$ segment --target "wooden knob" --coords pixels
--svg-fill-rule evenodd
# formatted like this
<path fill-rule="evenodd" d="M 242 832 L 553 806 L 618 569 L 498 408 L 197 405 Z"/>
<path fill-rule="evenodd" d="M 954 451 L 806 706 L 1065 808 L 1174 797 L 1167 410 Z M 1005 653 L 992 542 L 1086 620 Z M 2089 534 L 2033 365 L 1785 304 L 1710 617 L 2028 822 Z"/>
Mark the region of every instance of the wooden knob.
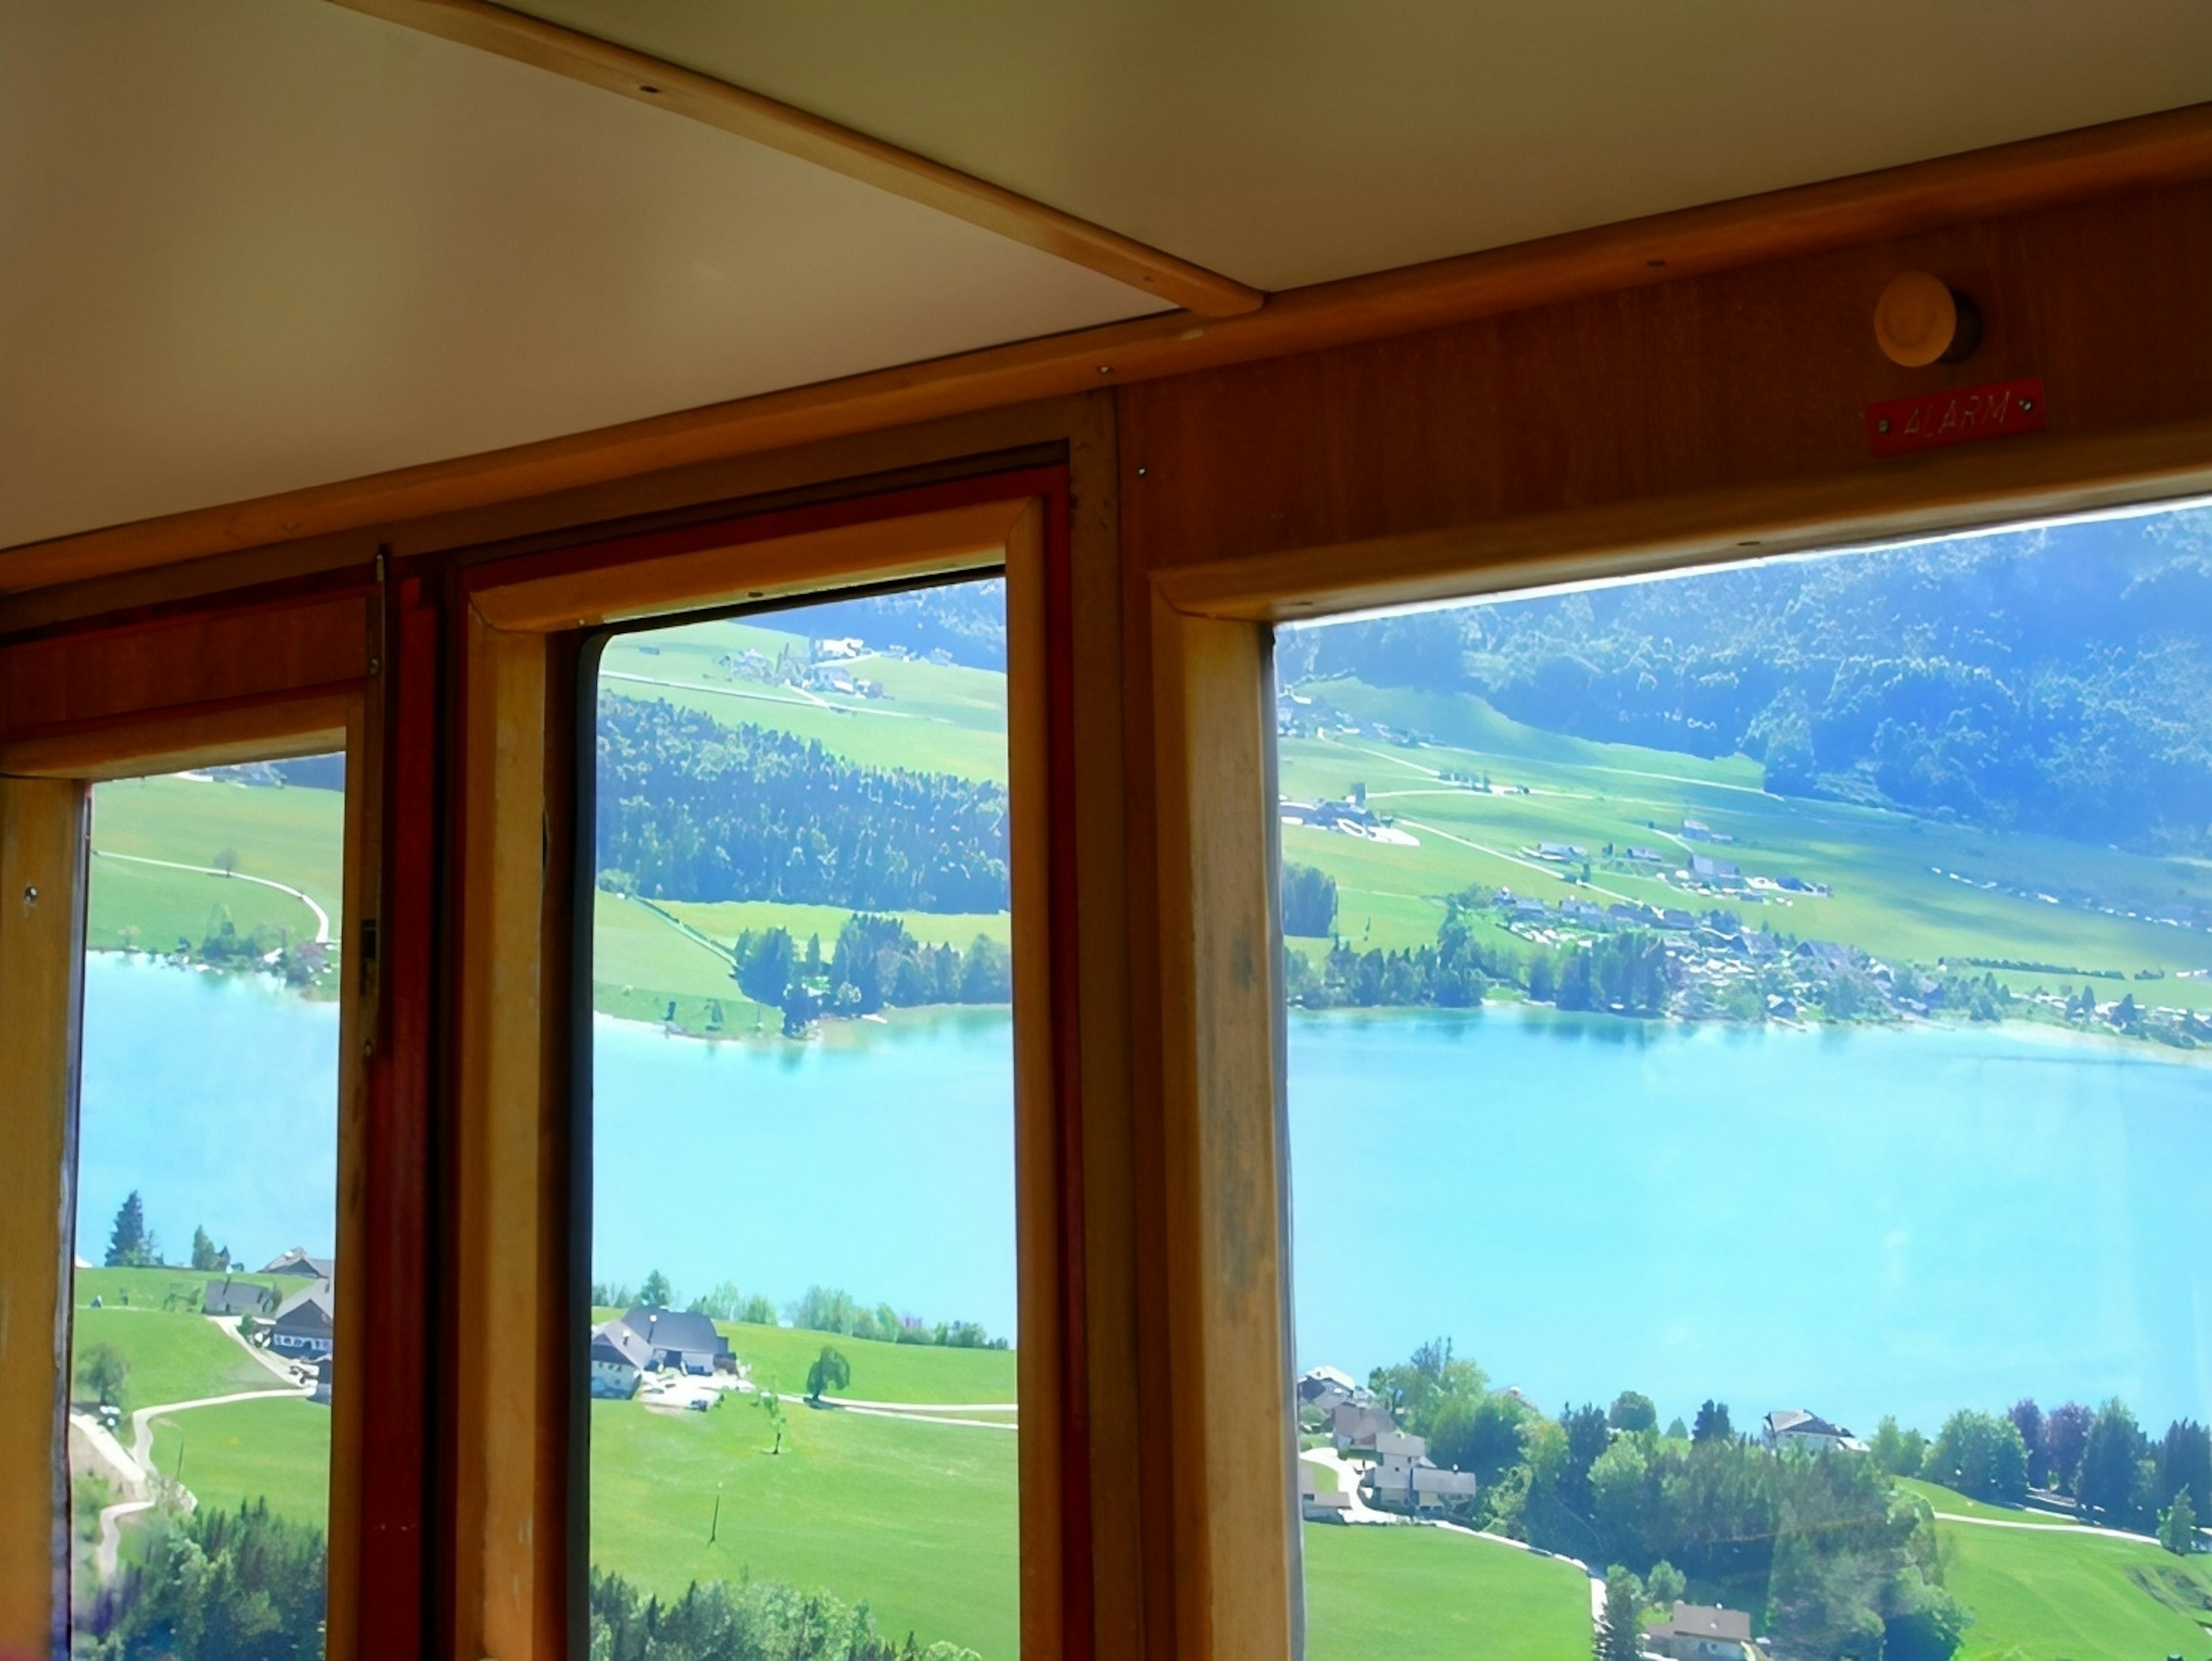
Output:
<path fill-rule="evenodd" d="M 1907 271 L 1893 278 L 1882 292 L 1875 311 L 1875 336 L 1884 355 L 1903 367 L 1921 367 L 1941 361 L 1959 362 L 1970 356 L 1980 342 L 1981 319 L 1973 301 L 1929 273 Z"/>

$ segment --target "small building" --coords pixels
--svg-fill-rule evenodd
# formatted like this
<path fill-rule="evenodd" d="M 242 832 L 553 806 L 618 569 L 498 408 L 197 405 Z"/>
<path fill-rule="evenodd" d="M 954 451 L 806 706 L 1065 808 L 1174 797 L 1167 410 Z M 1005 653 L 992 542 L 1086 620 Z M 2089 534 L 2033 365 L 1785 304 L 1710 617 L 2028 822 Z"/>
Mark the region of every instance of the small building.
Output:
<path fill-rule="evenodd" d="M 1577 845 L 1553 842 L 1540 842 L 1536 849 L 1537 858 L 1553 862 L 1568 862 L 1583 861 L 1588 857 L 1587 849 Z"/>
<path fill-rule="evenodd" d="M 221 1280 L 210 1280 L 204 1293 L 203 1313 L 213 1317 L 262 1316 L 273 1312 L 278 1300 L 276 1289 L 252 1281 L 240 1281 L 226 1276 Z"/>
<path fill-rule="evenodd" d="M 1339 1488 L 1322 1488 L 1319 1486 L 1316 1466 L 1311 1462 L 1302 1459 L 1298 1461 L 1300 1510 L 1303 1519 L 1309 1521 L 1346 1521 L 1352 1506 L 1352 1495 Z"/>
<path fill-rule="evenodd" d="M 1743 880 L 1740 867 L 1733 862 L 1693 854 L 1691 859 L 1690 867 L 1692 876 L 1701 881 L 1716 886 L 1732 887 L 1741 885 Z"/>
<path fill-rule="evenodd" d="M 598 1399 L 629 1399 L 637 1392 L 643 1372 L 652 1365 L 652 1351 L 645 1340 L 619 1318 L 592 1327 L 589 1351 L 589 1394 Z"/>
<path fill-rule="evenodd" d="M 1368 1393 L 1346 1374 L 1335 1368 L 1324 1366 L 1313 1368 L 1299 1378 L 1296 1390 L 1300 1409 L 1313 1409 L 1325 1415 L 1333 1415 L 1338 1405 L 1368 1398 Z"/>
<path fill-rule="evenodd" d="M 316 1366 L 315 1383 L 309 1399 L 315 1403 L 328 1406 L 331 1401 L 335 1367 L 334 1355 L 325 1354 L 318 1360 Z"/>
<path fill-rule="evenodd" d="M 1477 1492 L 1477 1478 L 1471 1473 L 1443 1469 L 1426 1457 L 1425 1439 L 1395 1430 L 1376 1435 L 1374 1445 L 1377 1461 L 1361 1476 L 1361 1493 L 1376 1507 L 1412 1515 L 1433 1514 L 1473 1500 Z"/>
<path fill-rule="evenodd" d="M 1749 1661 L 1758 1653 L 1752 1646 L 1751 1615 L 1720 1606 L 1692 1605 L 1676 1602 L 1670 1615 L 1646 1628 L 1644 1648 L 1650 1653 L 1672 1658 L 1672 1661 Z"/>
<path fill-rule="evenodd" d="M 1338 1404 L 1332 1411 L 1331 1432 L 1333 1443 L 1340 1452 L 1355 1449 L 1374 1451 L 1379 1437 L 1395 1433 L 1395 1424 L 1388 1409 L 1377 1403 L 1349 1401 Z"/>
<path fill-rule="evenodd" d="M 736 1360 L 728 1342 L 707 1315 L 638 1306 L 628 1310 L 619 1321 L 643 1342 L 648 1358 L 643 1365 L 653 1369 L 665 1367 L 696 1374 L 737 1371 Z"/>
<path fill-rule="evenodd" d="M 259 1272 L 263 1274 L 290 1275 L 330 1281 L 334 1276 L 334 1258 L 312 1256 L 304 1247 L 294 1247 L 264 1266 Z"/>
<path fill-rule="evenodd" d="M 334 1327 L 332 1295 L 326 1282 L 319 1282 L 289 1296 L 277 1307 L 270 1323 L 268 1342 L 271 1350 L 295 1359 L 319 1359 L 332 1354 Z"/>
<path fill-rule="evenodd" d="M 1686 818 L 1682 822 L 1680 834 L 1687 841 L 1710 842 L 1713 839 L 1710 827 L 1703 822 Z"/>
<path fill-rule="evenodd" d="M 1762 1433 L 1768 1446 L 1778 1451 L 1866 1451 L 1865 1445 L 1853 1437 L 1850 1432 L 1802 1408 L 1773 1411 L 1762 1421 Z"/>

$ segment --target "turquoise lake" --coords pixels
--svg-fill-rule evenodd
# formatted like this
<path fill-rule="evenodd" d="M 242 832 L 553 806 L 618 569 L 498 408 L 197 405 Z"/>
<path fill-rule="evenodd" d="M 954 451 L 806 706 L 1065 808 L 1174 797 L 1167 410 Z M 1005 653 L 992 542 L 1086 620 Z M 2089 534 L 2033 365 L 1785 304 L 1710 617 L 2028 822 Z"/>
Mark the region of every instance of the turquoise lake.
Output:
<path fill-rule="evenodd" d="M 1803 1405 L 1863 1431 L 1886 1411 L 1931 1432 L 1954 1408 L 2122 1396 L 2155 1432 L 2172 1416 L 2212 1417 L 2212 1268 L 2203 1247 L 2212 1192 L 2212 1067 L 2022 1028 L 1815 1031 L 1668 1026 L 1500 1010 L 1298 1016 L 1290 1026 L 1297 1356 L 1360 1373 L 1439 1335 L 1547 1409 L 1639 1388 L 1670 1418 L 1716 1395 L 1746 1424 L 1775 1407 Z M 634 1284 L 658 1267 L 688 1296 L 726 1279 L 784 1302 L 817 1282 L 926 1317 L 1014 1330 L 1010 1025 L 1002 1013 L 969 1012 L 840 1028 L 825 1042 L 710 1044 L 602 1018 L 597 1021 L 594 1275 Z M 135 1185 L 173 1257 L 199 1221 L 247 1258 L 330 1243 L 337 1013 L 265 987 L 98 955 L 88 975 L 80 1250 L 97 1262 L 117 1203 Z"/>

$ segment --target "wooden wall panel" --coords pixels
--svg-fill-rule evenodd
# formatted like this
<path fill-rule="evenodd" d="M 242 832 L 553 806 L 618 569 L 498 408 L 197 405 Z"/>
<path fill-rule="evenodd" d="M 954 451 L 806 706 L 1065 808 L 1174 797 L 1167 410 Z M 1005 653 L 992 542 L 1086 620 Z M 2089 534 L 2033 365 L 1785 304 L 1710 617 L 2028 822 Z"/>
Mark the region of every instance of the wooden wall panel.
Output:
<path fill-rule="evenodd" d="M 0 736 L 18 737 L 79 730 L 171 709 L 229 706 L 356 684 L 369 673 L 372 612 L 369 596 L 359 592 L 252 607 L 159 618 L 126 628 L 39 639 L 0 649 Z"/>
<path fill-rule="evenodd" d="M 1868 404 L 1921 392 L 2037 374 L 2045 380 L 2050 440 L 2212 416 L 2212 311 L 2200 302 L 2212 270 L 2212 185 L 2196 185 L 1965 226 L 1954 230 L 1599 296 L 1413 335 L 1126 387 L 1121 391 L 1124 553 L 1141 569 L 1338 543 L 1602 503 L 1895 466 L 1869 457 L 1863 423 Z M 1881 356 L 1871 332 L 1873 301 L 1891 275 L 1925 268 L 1978 300 L 1988 324 L 1984 344 L 1966 363 L 1905 370 Z M 1990 443 L 2031 447 L 2049 441 L 2027 435 Z"/>

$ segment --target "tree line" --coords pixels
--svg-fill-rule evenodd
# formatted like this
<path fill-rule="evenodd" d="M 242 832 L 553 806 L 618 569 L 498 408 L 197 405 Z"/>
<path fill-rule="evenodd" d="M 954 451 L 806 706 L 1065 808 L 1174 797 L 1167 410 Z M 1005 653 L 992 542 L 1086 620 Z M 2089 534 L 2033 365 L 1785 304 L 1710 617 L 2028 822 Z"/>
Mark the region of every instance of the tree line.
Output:
<path fill-rule="evenodd" d="M 842 1289 L 816 1285 L 782 1307 L 782 1323 L 794 1329 L 879 1342 L 963 1348 L 1009 1348 L 1007 1338 L 992 1336 L 981 1323 L 965 1321 L 930 1323 L 913 1314 L 902 1314 L 887 1302 L 867 1307 Z M 780 1312 L 765 1294 L 743 1293 L 734 1282 L 726 1281 L 681 1305 L 688 1311 L 724 1322 L 777 1325 Z M 625 1282 L 592 1281 L 589 1297 L 593 1307 L 668 1309 L 683 1302 L 667 1276 L 654 1269 L 635 1289 Z"/>
<path fill-rule="evenodd" d="M 324 1653 L 327 1550 L 321 1530 L 270 1514 L 264 1499 L 228 1512 L 210 1507 L 158 1520 L 148 1531 L 143 1561 L 128 1564 L 114 1581 L 97 1591 L 76 1619 L 74 1655 L 80 1661 L 319 1661 Z"/>
<path fill-rule="evenodd" d="M 1006 793 L 1001 784 L 945 774 L 866 767 L 836 757 L 818 742 L 749 723 L 727 727 L 704 713 L 605 692 L 599 702 L 597 861 L 602 886 L 648 897 L 692 901 L 779 900 L 880 910 L 989 913 L 1008 906 Z"/>
<path fill-rule="evenodd" d="M 823 1591 L 802 1591 L 783 1584 L 757 1580 L 695 1582 L 682 1595 L 665 1600 L 643 1592 L 618 1574 L 593 1567 L 587 1583 L 591 1661 L 981 1661 L 975 1652 L 942 1640 L 923 1646 L 911 1632 L 901 1642 L 882 1634 L 866 1603 L 848 1605 Z"/>
<path fill-rule="evenodd" d="M 2212 1480 L 2212 1436 L 2193 1421 L 2178 1421 L 2154 1442 L 2118 1401 L 2094 1411 L 2073 1402 L 2045 1413 L 2027 1401 L 1999 1415 L 1966 1409 L 1950 1416 L 1933 1441 L 1886 1418 L 1867 1451 L 1783 1452 L 1736 1430 L 1726 1402 L 1706 1400 L 1688 1426 L 1678 1418 L 1662 1430 L 1650 1396 L 1625 1390 L 1609 1404 L 1569 1404 L 1551 1418 L 1515 1392 L 1492 1390 L 1482 1369 L 1440 1339 L 1370 1374 L 1368 1386 L 1401 1427 L 1426 1439 L 1431 1459 L 1478 1476 L 1478 1494 L 1460 1507 L 1460 1520 L 1614 1570 L 1597 1642 L 1600 1658 L 1635 1653 L 1646 1609 L 1665 1609 L 1693 1585 L 1701 1599 L 1750 1608 L 1786 1661 L 1941 1661 L 1955 1652 L 1972 1616 L 1945 1587 L 1932 1507 L 1895 1483 L 1911 1475 L 1992 1503 L 2020 1504 L 2033 1488 L 2070 1500 L 2087 1521 L 2157 1531 L 2171 1550 L 2195 1550 L 2195 1521 Z"/>
<path fill-rule="evenodd" d="M 749 1000 L 782 1010 L 786 1036 L 799 1036 L 819 1017 L 867 1015 L 888 1007 L 911 1007 L 946 1004 L 1003 1005 L 1012 1001 L 1012 958 L 1006 946 L 979 934 L 964 953 L 951 945 L 917 942 L 901 918 L 855 912 L 842 927 L 828 959 L 823 958 L 819 934 L 811 935 L 803 951 L 783 927 L 743 932 L 732 946 L 732 977 Z"/>

